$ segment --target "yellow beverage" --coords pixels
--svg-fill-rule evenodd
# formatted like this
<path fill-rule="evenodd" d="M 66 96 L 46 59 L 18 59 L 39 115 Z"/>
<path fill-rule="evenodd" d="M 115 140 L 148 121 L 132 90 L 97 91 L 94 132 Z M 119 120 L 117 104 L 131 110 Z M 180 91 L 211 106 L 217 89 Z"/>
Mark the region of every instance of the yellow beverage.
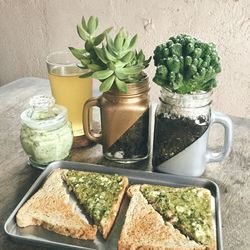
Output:
<path fill-rule="evenodd" d="M 55 99 L 57 104 L 64 106 L 68 109 L 68 113 L 69 119 L 72 124 L 74 136 L 79 136 L 84 134 L 82 122 L 82 118 L 83 106 L 86 101 L 92 96 L 92 78 L 79 78 L 79 74 L 87 73 L 75 66 L 57 66 L 52 68 L 49 73 L 49 77 L 52 93 Z"/>

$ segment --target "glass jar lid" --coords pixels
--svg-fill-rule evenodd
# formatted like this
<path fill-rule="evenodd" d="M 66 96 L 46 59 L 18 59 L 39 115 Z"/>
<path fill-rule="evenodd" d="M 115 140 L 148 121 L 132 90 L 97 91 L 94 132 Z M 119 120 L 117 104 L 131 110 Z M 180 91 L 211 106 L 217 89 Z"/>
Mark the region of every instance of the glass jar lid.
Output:
<path fill-rule="evenodd" d="M 50 96 L 38 95 L 31 98 L 29 104 L 30 104 L 30 108 L 26 109 L 21 115 L 21 119 L 22 123 L 31 128 L 40 130 L 47 129 L 45 130 L 55 129 L 63 125 L 67 120 L 67 110 L 65 107 L 61 106 L 55 104 L 55 99 Z"/>

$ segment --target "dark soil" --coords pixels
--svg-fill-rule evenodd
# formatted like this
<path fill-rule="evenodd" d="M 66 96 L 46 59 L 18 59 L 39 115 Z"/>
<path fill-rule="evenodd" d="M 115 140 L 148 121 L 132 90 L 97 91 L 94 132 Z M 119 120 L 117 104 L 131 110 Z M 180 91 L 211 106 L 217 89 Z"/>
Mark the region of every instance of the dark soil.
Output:
<path fill-rule="evenodd" d="M 209 121 L 203 116 L 199 116 L 196 121 L 189 118 L 183 117 L 164 117 L 164 114 L 158 114 L 155 119 L 154 139 L 153 156 L 153 166 L 155 167 L 168 160 L 177 154 L 182 151 L 191 144 L 202 136 L 207 129 L 209 125 Z"/>
<path fill-rule="evenodd" d="M 107 151 L 107 152 L 112 154 L 114 156 L 117 152 L 122 155 L 122 159 L 129 159 L 142 158 L 148 155 L 148 147 L 149 125 L 149 110 L 147 110 L 134 124 L 134 125 L 127 130 Z"/>

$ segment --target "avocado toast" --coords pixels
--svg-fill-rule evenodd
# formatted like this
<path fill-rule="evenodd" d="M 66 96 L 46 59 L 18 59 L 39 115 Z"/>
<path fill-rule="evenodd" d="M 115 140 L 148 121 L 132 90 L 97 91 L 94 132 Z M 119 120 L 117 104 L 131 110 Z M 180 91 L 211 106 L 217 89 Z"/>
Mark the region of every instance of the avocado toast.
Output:
<path fill-rule="evenodd" d="M 25 227 L 35 225 L 42 226 L 49 230 L 66 236 L 70 236 L 74 238 L 86 240 L 95 240 L 98 227 L 106 240 L 118 213 L 122 199 L 128 185 L 128 178 L 121 176 L 71 170 L 63 169 L 55 169 L 49 176 L 41 188 L 26 201 L 16 214 L 16 222 L 19 227 Z M 78 200 L 84 211 L 82 212 L 77 205 Z M 77 199 L 69 194 L 69 190 L 73 192 Z M 89 219 L 87 215 L 92 218 L 93 222 Z"/>
<path fill-rule="evenodd" d="M 130 204 L 127 212 L 125 221 L 119 242 L 119 249 L 136 249 L 138 243 L 143 249 L 154 249 L 175 250 L 179 249 L 192 250 L 215 250 L 215 238 L 213 224 L 212 220 L 211 203 L 210 201 L 211 197 L 210 191 L 204 188 L 193 187 L 177 188 L 145 184 L 143 185 L 133 185 L 128 190 L 128 194 L 131 198 Z M 143 226 L 144 222 L 150 220 L 149 215 L 142 217 L 143 219 L 131 222 L 131 220 L 139 217 L 133 212 L 136 211 L 135 206 L 142 206 L 139 202 L 136 203 L 134 196 L 138 197 L 138 193 L 143 197 L 144 201 L 147 205 L 147 210 L 154 211 L 149 214 L 158 214 L 166 224 L 164 230 L 155 230 L 154 234 L 149 233 L 152 229 L 153 223 L 149 224 L 151 226 Z M 165 235 L 158 246 L 154 243 L 154 239 L 161 237 L 165 229 Z M 147 241 L 138 242 L 138 239 L 143 238 L 145 234 L 148 234 L 148 240 L 151 236 L 151 241 L 147 242 Z M 138 234 L 138 230 L 134 230 L 133 228 L 143 228 Z M 171 227 L 171 226 L 175 228 L 175 234 Z M 127 230 L 132 225 L 132 230 Z M 179 237 L 180 233 L 184 238 Z M 176 237 L 180 240 L 175 241 Z M 158 224 L 162 226 L 162 222 Z"/>
<path fill-rule="evenodd" d="M 69 170 L 64 175 L 64 179 L 70 189 L 74 194 L 86 213 L 91 217 L 96 225 L 97 225 L 103 236 L 106 239 L 111 229 L 117 215 L 124 194 L 128 185 L 128 181 L 127 177 L 120 176 L 116 174 L 112 175 L 98 173 Z"/>

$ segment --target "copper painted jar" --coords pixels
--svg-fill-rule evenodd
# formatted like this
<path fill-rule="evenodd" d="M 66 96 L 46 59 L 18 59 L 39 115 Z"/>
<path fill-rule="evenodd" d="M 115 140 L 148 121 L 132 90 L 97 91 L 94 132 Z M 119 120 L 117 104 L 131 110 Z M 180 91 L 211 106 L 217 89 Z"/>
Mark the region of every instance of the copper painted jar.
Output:
<path fill-rule="evenodd" d="M 84 104 L 83 123 L 85 134 L 91 141 L 97 142 L 102 144 L 104 157 L 111 160 L 123 163 L 130 163 L 139 161 L 147 158 L 149 153 L 149 112 L 150 106 L 149 93 L 149 83 L 147 77 L 143 82 L 137 83 L 132 83 L 128 84 L 128 92 L 126 93 L 120 92 L 114 85 L 110 91 L 103 93 L 99 98 L 91 98 Z M 97 134 L 90 130 L 90 111 L 93 106 L 97 106 L 100 108 L 101 118 L 101 133 Z"/>

